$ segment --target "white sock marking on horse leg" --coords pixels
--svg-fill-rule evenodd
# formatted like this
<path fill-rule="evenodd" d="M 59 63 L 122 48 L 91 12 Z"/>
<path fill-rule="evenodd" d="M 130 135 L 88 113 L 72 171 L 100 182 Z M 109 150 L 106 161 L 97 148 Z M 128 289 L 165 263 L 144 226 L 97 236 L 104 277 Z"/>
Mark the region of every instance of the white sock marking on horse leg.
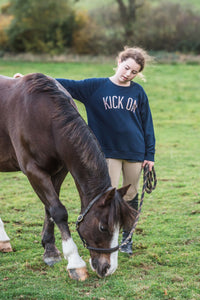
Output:
<path fill-rule="evenodd" d="M 114 273 L 118 266 L 118 251 L 114 251 L 116 252 L 112 252 L 110 256 L 110 267 L 106 274 L 106 276 L 111 275 L 113 273 Z M 111 241 L 111 245 L 110 247 L 112 248 L 117 246 L 118 245 L 119 229 L 119 225 L 117 225 L 116 224 L 115 229 L 112 240 Z"/>
<path fill-rule="evenodd" d="M 68 262 L 67 269 L 72 269 L 81 268 L 86 266 L 86 264 L 82 258 L 79 255 L 77 247 L 72 238 L 70 238 L 66 241 L 63 240 L 62 243 L 63 253 L 66 260 L 67 258 Z"/>
<path fill-rule="evenodd" d="M 4 225 L 0 217 L 0 241 L 4 242 L 9 241 L 10 241 L 10 240 L 4 229 Z"/>

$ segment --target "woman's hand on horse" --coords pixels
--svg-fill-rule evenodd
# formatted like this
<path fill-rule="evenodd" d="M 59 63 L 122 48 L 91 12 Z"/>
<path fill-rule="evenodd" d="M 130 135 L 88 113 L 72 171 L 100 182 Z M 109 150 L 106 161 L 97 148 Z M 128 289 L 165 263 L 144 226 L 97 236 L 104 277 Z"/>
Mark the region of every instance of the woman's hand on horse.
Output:
<path fill-rule="evenodd" d="M 152 161 L 144 160 L 142 167 L 143 169 L 145 165 L 148 164 L 149 168 L 149 171 L 152 171 L 152 167 L 154 166 L 154 162 Z"/>
<path fill-rule="evenodd" d="M 20 73 L 16 73 L 16 75 L 15 73 L 13 77 L 16 78 L 22 77 L 25 76 Z"/>

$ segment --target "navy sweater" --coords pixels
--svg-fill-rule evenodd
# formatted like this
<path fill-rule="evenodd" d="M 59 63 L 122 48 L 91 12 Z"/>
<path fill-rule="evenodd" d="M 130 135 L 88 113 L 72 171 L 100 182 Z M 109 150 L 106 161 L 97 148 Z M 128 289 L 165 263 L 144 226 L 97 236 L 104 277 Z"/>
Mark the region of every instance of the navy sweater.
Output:
<path fill-rule="evenodd" d="M 73 98 L 83 103 L 86 109 L 89 127 L 91 128 L 97 138 L 106 157 L 107 158 L 123 159 L 133 161 L 142 161 L 147 160 L 154 161 L 155 145 L 155 139 L 152 118 L 147 96 L 144 90 L 138 83 L 132 82 L 131 83 L 130 87 L 119 86 L 115 84 L 108 78 L 92 78 L 78 81 L 65 79 L 57 79 L 62 86 L 70 93 Z"/>

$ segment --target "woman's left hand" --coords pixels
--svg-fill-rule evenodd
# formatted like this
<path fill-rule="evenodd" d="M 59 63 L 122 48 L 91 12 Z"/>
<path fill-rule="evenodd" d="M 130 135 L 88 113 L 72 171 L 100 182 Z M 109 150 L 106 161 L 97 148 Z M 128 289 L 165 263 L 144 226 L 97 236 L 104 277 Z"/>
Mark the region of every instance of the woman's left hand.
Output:
<path fill-rule="evenodd" d="M 13 75 L 13 78 L 17 78 L 22 77 L 24 76 L 20 73 L 17 73 Z"/>
<path fill-rule="evenodd" d="M 149 168 L 149 171 L 152 171 L 152 167 L 154 166 L 154 162 L 152 161 L 144 160 L 142 167 L 143 169 L 145 165 L 148 164 Z"/>

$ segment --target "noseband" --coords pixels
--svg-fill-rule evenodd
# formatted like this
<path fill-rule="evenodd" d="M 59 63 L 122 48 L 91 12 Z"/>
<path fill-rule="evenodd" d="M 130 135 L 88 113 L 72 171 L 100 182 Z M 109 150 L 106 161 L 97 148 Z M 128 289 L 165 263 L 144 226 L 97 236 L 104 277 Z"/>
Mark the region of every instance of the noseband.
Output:
<path fill-rule="evenodd" d="M 76 229 L 83 243 L 84 247 L 88 249 L 89 250 L 91 250 L 102 253 L 111 253 L 117 251 L 119 249 L 119 245 L 116 246 L 116 247 L 105 249 L 107 248 L 97 248 L 89 246 L 87 242 L 85 240 L 80 233 L 79 228 L 80 223 L 83 221 L 85 216 L 89 211 L 95 202 L 101 198 L 101 196 L 112 189 L 114 188 L 112 187 L 110 187 L 103 192 L 97 195 L 89 204 L 86 208 L 84 212 L 78 216 L 76 223 Z"/>

